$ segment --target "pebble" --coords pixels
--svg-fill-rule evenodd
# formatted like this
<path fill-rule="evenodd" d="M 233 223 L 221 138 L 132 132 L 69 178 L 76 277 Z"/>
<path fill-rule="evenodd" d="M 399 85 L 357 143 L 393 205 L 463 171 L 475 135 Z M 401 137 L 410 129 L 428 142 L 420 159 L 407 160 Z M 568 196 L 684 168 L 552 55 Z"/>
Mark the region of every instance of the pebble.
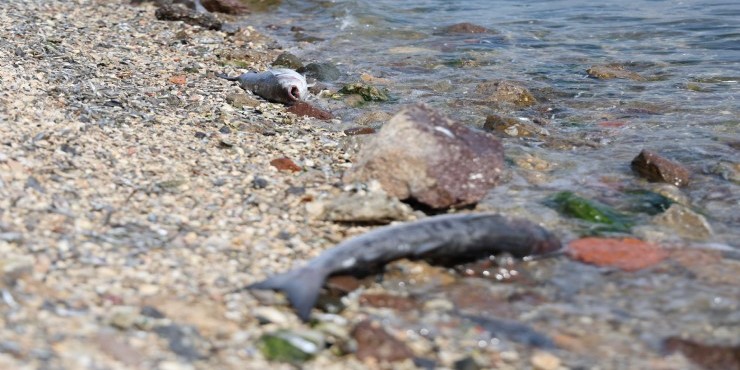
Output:
<path fill-rule="evenodd" d="M 546 352 L 537 352 L 531 357 L 530 361 L 533 367 L 538 370 L 556 370 L 560 368 L 561 362 L 560 358 L 550 353 Z"/>

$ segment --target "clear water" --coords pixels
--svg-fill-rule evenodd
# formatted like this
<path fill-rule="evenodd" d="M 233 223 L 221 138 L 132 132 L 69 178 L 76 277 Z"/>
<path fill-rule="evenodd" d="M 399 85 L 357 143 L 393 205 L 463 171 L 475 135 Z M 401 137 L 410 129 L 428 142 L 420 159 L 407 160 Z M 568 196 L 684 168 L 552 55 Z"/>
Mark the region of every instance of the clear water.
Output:
<path fill-rule="evenodd" d="M 691 168 L 693 184 L 682 191 L 690 198 L 692 208 L 706 215 L 715 232 L 706 242 L 737 246 L 740 233 L 740 186 L 713 168 L 720 162 L 738 170 L 738 142 L 740 134 L 740 1 L 664 1 L 634 0 L 604 3 L 580 0 L 557 1 L 462 1 L 422 0 L 405 1 L 375 0 L 321 1 L 285 0 L 262 16 L 250 16 L 248 21 L 259 29 L 269 25 L 280 26 L 267 32 L 277 36 L 285 48 L 308 61 L 332 61 L 348 74 L 346 81 L 357 80 L 362 72 L 387 79 L 395 102 L 338 110 L 345 128 L 353 125 L 354 118 L 370 110 L 397 111 L 402 105 L 420 101 L 433 106 L 462 122 L 479 127 L 488 114 L 500 113 L 531 118 L 538 107 L 516 111 L 498 111 L 481 103 L 474 90 L 478 82 L 501 79 L 519 81 L 541 97 L 540 116 L 544 110 L 551 122 L 546 128 L 553 134 L 587 141 L 596 145 L 576 146 L 572 150 L 550 149 L 533 140 L 504 139 L 509 153 L 531 153 L 557 165 L 546 181 L 505 197 L 526 197 L 526 201 L 540 199 L 557 190 L 569 190 L 617 204 L 622 200 L 615 189 L 644 187 L 629 170 L 629 164 L 642 148 L 650 148 Z M 591 66 L 616 62 L 646 77 L 648 81 L 600 80 L 587 77 L 586 70 Z M 441 31 L 446 25 L 467 21 L 495 30 L 494 34 L 447 35 Z M 292 25 L 304 28 L 304 34 L 325 39 L 314 43 L 296 43 Z M 625 123 L 619 127 L 604 127 L 605 120 Z"/>

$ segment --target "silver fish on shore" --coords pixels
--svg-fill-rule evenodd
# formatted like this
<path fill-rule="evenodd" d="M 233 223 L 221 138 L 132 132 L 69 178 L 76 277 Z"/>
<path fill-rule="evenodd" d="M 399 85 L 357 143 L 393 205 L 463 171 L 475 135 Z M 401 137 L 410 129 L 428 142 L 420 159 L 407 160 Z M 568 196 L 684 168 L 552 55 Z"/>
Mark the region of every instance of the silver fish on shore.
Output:
<path fill-rule="evenodd" d="M 560 250 L 561 246 L 559 239 L 542 227 L 526 220 L 511 218 L 497 214 L 460 214 L 435 216 L 413 222 L 379 228 L 365 234 L 344 241 L 310 261 L 303 267 L 279 274 L 257 283 L 247 286 L 246 289 L 257 289 L 276 290 L 284 293 L 300 318 L 305 321 L 309 320 L 311 310 L 315 304 L 325 281 L 329 276 L 360 271 L 367 272 L 375 270 L 392 261 L 404 258 L 415 260 L 423 259 L 434 263 L 449 264 L 476 259 L 496 253 L 507 252 L 517 257 L 544 254 Z"/>
<path fill-rule="evenodd" d="M 240 85 L 243 89 L 252 91 L 255 94 L 269 101 L 287 104 L 290 104 L 306 98 L 308 89 L 306 80 L 304 76 L 291 69 L 274 69 L 263 72 L 248 72 L 235 77 L 230 77 L 225 74 L 217 74 L 218 77 L 231 81 L 238 81 Z"/>

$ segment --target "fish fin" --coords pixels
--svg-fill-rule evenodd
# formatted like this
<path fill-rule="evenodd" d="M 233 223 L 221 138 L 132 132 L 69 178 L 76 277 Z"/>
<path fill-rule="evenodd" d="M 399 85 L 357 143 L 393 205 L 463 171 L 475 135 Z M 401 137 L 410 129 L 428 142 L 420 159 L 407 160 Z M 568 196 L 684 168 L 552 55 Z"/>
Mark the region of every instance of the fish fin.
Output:
<path fill-rule="evenodd" d="M 305 267 L 271 277 L 263 281 L 247 286 L 247 289 L 270 290 L 274 290 L 282 292 L 287 296 L 288 300 L 294 308 L 299 318 L 306 323 L 310 318 L 310 313 L 317 300 L 326 277 L 326 274 L 319 270 L 314 268 Z"/>

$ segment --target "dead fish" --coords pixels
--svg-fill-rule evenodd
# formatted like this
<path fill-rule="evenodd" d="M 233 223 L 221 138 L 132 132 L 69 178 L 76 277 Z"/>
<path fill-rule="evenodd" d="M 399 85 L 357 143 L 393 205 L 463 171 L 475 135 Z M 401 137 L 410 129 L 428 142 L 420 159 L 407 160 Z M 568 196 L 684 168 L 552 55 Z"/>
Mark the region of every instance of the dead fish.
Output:
<path fill-rule="evenodd" d="M 450 264 L 483 257 L 496 253 L 507 252 L 518 257 L 545 254 L 562 249 L 559 239 L 542 227 L 526 220 L 511 218 L 497 214 L 462 214 L 434 216 L 414 222 L 382 227 L 362 235 L 344 241 L 310 261 L 303 267 L 280 274 L 246 287 L 246 289 L 269 289 L 283 292 L 302 320 L 307 321 L 325 280 L 332 275 L 374 271 L 391 261 L 406 258 L 414 260 L 423 259 L 433 263 Z"/>
<path fill-rule="evenodd" d="M 218 77 L 226 79 L 230 81 L 238 81 L 243 89 L 252 91 L 255 94 L 269 101 L 290 104 L 299 100 L 305 99 L 307 95 L 307 83 L 304 76 L 291 69 L 273 69 L 261 73 L 255 72 L 250 72 L 234 77 L 230 77 L 225 74 L 217 74 Z"/>

